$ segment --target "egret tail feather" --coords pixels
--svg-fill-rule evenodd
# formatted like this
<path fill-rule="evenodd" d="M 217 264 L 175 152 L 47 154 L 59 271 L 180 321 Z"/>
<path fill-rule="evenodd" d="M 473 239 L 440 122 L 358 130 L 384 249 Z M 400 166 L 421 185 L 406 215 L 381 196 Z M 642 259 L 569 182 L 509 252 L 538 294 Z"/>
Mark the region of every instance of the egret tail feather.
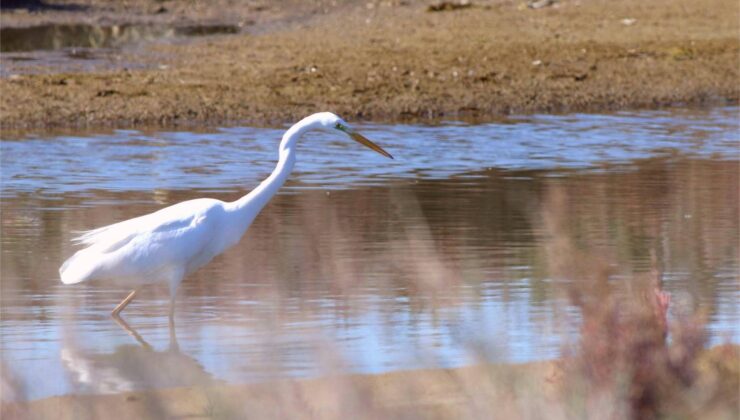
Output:
<path fill-rule="evenodd" d="M 77 284 L 89 280 L 94 274 L 97 268 L 95 264 L 89 264 L 89 258 L 85 254 L 85 250 L 81 250 L 65 261 L 59 270 L 59 272 L 62 283 L 67 284 Z"/>

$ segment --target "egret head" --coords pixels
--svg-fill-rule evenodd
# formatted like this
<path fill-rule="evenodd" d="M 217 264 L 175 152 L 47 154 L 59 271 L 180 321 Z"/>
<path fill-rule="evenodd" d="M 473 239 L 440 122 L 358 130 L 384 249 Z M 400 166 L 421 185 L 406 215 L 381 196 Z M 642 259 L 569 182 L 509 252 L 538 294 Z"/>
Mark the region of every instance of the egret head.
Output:
<path fill-rule="evenodd" d="M 389 158 L 393 159 L 392 155 L 387 152 L 379 146 L 362 135 L 355 130 L 341 118 L 330 112 L 324 112 L 319 114 L 319 120 L 322 126 L 323 127 L 330 130 L 338 130 L 344 133 L 357 142 Z"/>

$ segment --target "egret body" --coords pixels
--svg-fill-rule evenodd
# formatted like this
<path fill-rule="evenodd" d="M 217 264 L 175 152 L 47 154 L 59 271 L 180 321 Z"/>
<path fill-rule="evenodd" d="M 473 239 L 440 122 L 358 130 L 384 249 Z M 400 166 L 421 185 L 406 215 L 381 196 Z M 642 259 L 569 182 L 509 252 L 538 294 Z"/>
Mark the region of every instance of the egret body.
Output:
<path fill-rule="evenodd" d="M 168 283 L 170 292 L 170 318 L 174 312 L 174 301 L 178 288 L 184 277 L 210 262 L 213 258 L 239 242 L 254 219 L 285 182 L 294 167 L 296 156 L 296 143 L 303 134 L 314 129 L 338 130 L 348 135 L 354 140 L 387 157 L 392 158 L 386 151 L 358 133 L 340 118 L 331 113 L 323 112 L 305 118 L 289 128 L 282 138 L 279 148 L 279 160 L 271 174 L 253 190 L 234 202 L 225 202 L 215 199 L 203 198 L 186 201 L 162 209 L 152 213 L 82 233 L 73 241 L 88 246 L 78 251 L 60 267 L 61 281 L 65 284 L 74 284 L 96 279 L 111 280 L 133 286 L 134 290 L 112 311 L 116 316 L 133 298 L 141 286 L 154 283 Z"/>

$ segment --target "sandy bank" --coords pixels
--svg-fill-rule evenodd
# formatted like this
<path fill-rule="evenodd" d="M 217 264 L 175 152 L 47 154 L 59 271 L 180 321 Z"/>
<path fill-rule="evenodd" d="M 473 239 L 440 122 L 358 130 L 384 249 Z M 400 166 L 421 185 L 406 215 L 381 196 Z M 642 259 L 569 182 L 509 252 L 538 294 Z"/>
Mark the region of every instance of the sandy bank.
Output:
<path fill-rule="evenodd" d="M 376 419 L 401 418 L 447 419 L 474 418 L 558 418 L 588 417 L 587 413 L 620 413 L 619 399 L 605 391 L 581 388 L 580 380 L 567 372 L 568 364 L 563 361 L 547 361 L 523 364 L 482 365 L 451 369 L 400 371 L 375 375 L 331 375 L 320 379 L 302 380 L 286 380 L 248 385 L 213 385 L 129 392 L 111 395 L 72 395 L 42 399 L 24 403 L 3 403 L 2 419 L 27 419 L 190 418 L 319 418 L 323 419 L 360 418 Z M 699 404 L 702 418 L 729 418 L 737 414 L 740 365 L 737 345 L 712 347 L 703 352 L 696 366 L 698 374 L 691 393 L 694 405 Z M 587 404 L 581 392 L 589 393 Z M 702 394 L 713 395 L 711 399 L 703 398 Z M 676 404 L 678 410 L 686 409 Z"/>
<path fill-rule="evenodd" d="M 140 418 L 345 418 L 350 414 L 355 418 L 445 418 L 478 417 L 492 409 L 494 401 L 500 405 L 509 393 L 517 389 L 527 389 L 527 400 L 555 391 L 548 377 L 555 375 L 555 363 L 545 362 L 525 365 L 510 365 L 439 370 L 428 370 L 397 372 L 375 375 L 340 375 L 316 380 L 288 380 L 271 383 L 237 386 L 226 385 L 139 391 L 113 395 L 77 395 L 49 398 L 21 404 L 6 404 L 3 408 L 3 419 L 23 418 L 27 419 Z M 499 407 L 501 413 L 515 408 L 516 400 Z M 496 383 L 492 378 L 502 379 L 501 383 Z"/>
<path fill-rule="evenodd" d="M 290 121 L 317 110 L 332 110 L 348 118 L 382 121 L 467 117 L 490 119 L 509 113 L 594 111 L 686 104 L 737 104 L 740 48 L 737 19 L 740 3 L 730 0 L 588 1 L 564 0 L 543 9 L 530 9 L 515 1 L 473 2 L 472 8 L 430 13 L 427 2 L 340 2 L 340 6 L 329 7 L 320 2 L 290 15 L 274 5 L 268 16 L 258 9 L 235 8 L 232 20 L 258 19 L 280 23 L 242 34 L 168 44 L 156 43 L 144 46 L 144 69 L 9 76 L 0 80 L 0 128 L 176 126 L 191 124 L 272 124 Z M 42 11 L 36 14 L 4 12 L 2 22 L 31 23 L 44 19 L 74 19 L 80 12 L 91 19 L 107 10 L 108 19 L 126 19 L 95 2 L 83 11 Z M 181 13 L 184 20 L 197 18 L 174 9 L 162 15 Z M 211 20 L 224 19 L 222 15 L 202 14 Z M 137 14 L 128 19 L 144 19 Z"/>

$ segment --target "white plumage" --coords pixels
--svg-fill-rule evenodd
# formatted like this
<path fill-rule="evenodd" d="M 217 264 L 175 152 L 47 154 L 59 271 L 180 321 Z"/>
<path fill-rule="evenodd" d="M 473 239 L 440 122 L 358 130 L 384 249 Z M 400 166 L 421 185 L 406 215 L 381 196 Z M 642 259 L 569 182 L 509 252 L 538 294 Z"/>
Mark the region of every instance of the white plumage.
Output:
<path fill-rule="evenodd" d="M 62 283 L 73 284 L 96 279 L 114 280 L 137 287 L 153 283 L 166 282 L 170 288 L 170 315 L 174 309 L 173 302 L 179 285 L 184 277 L 206 264 L 213 258 L 238 242 L 259 212 L 284 183 L 295 164 L 295 142 L 306 132 L 313 129 L 337 129 L 347 134 L 354 140 L 388 157 L 392 157 L 381 148 L 351 129 L 343 120 L 333 114 L 325 112 L 311 115 L 294 125 L 285 133 L 280 144 L 278 163 L 272 174 L 250 193 L 233 202 L 204 198 L 182 202 L 149 214 L 85 232 L 72 241 L 88 246 L 78 251 L 61 266 L 60 273 Z M 127 305 L 135 294 L 136 290 L 114 310 L 114 316 Z"/>
<path fill-rule="evenodd" d="M 186 275 L 208 262 L 214 256 L 225 250 L 224 220 L 229 218 L 227 203 L 212 199 L 197 199 L 176 204 L 153 213 L 86 232 L 73 241 L 89 246 L 79 251 L 63 264 L 60 270 L 62 283 L 73 284 L 96 278 L 109 278 L 122 279 L 138 284 L 175 280 L 179 276 Z"/>

